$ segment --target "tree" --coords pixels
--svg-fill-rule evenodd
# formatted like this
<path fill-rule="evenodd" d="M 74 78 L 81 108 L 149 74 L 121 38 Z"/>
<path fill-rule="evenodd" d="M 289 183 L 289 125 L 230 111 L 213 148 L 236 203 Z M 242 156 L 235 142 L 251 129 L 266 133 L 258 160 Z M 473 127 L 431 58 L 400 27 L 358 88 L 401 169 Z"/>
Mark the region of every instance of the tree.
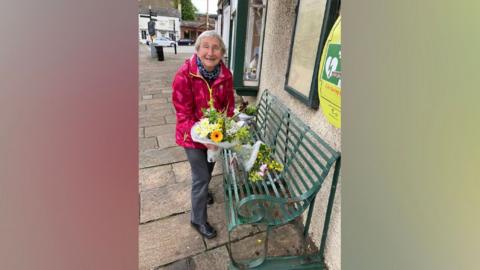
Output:
<path fill-rule="evenodd" d="M 173 2 L 175 7 L 179 8 L 178 7 L 179 2 L 181 2 L 181 12 L 182 12 L 181 16 L 182 20 L 192 21 L 196 19 L 195 13 L 199 11 L 198 10 L 192 3 L 191 0 L 174 0 Z"/>

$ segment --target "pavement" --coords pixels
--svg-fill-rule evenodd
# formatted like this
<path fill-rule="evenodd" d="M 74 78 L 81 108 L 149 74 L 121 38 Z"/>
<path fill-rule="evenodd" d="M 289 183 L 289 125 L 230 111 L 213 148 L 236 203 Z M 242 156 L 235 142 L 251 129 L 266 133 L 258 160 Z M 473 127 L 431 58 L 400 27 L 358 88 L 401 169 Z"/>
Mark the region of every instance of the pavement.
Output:
<path fill-rule="evenodd" d="M 226 246 L 228 239 L 226 224 L 222 180 L 222 170 L 220 162 L 216 164 L 210 188 L 214 193 L 215 204 L 208 206 L 209 222 L 217 229 L 218 235 L 213 239 L 205 239 L 190 226 L 190 213 L 191 209 L 190 196 L 191 185 L 190 168 L 184 150 L 175 144 L 174 135 L 176 118 L 171 98 L 173 76 L 185 59 L 190 57 L 193 51 L 193 46 L 185 46 L 176 55 L 168 47 L 164 52 L 166 61 L 160 61 L 151 57 L 149 47 L 139 43 L 139 191 L 140 195 L 139 230 L 139 269 L 162 269 L 166 270 L 195 269 L 222 270 L 227 269 L 229 258 Z M 275 229 L 269 240 L 268 255 L 295 255 L 301 250 L 301 227 L 297 221 Z M 265 229 L 258 226 L 245 226 L 234 232 L 232 249 L 236 258 L 246 258 L 259 255 L 265 236 Z"/>

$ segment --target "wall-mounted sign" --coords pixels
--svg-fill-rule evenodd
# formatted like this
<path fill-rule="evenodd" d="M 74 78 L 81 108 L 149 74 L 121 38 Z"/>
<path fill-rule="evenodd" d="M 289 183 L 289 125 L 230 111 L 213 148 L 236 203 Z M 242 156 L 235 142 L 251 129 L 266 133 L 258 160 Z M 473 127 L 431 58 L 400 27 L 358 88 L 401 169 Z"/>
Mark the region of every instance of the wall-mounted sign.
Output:
<path fill-rule="evenodd" d="M 318 87 L 320 106 L 325 116 L 330 123 L 337 128 L 341 128 L 341 18 L 340 15 L 333 26 L 327 39 L 322 53 L 320 65 L 320 72 L 318 78 Z"/>

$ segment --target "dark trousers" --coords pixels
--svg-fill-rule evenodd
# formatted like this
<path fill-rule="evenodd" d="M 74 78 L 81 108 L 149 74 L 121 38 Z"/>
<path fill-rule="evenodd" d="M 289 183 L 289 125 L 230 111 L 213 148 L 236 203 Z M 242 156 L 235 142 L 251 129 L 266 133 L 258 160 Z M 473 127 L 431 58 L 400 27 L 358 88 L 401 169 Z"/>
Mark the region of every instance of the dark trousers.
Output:
<path fill-rule="evenodd" d="M 207 221 L 207 206 L 208 186 L 211 179 L 212 172 L 214 168 L 215 163 L 209 163 L 207 160 L 207 149 L 202 149 L 184 148 L 191 168 L 192 181 L 191 198 L 192 209 L 191 214 L 191 222 L 198 224 L 205 224 Z"/>

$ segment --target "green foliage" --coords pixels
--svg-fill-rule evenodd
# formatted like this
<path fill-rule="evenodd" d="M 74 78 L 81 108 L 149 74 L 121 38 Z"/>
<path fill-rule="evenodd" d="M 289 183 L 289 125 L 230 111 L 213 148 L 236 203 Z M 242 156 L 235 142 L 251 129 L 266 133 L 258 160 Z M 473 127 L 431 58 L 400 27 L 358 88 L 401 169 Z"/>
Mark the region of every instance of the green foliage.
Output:
<path fill-rule="evenodd" d="M 178 8 L 178 2 L 180 1 L 182 6 L 181 7 L 182 11 L 181 9 L 182 15 L 181 13 L 182 20 L 192 21 L 196 19 L 195 13 L 199 11 L 198 10 L 192 3 L 191 0 L 176 0 L 175 3 Z"/>
<path fill-rule="evenodd" d="M 254 115 L 257 113 L 257 108 L 253 105 L 248 105 L 245 109 L 245 114 L 253 116 Z"/>
<path fill-rule="evenodd" d="M 255 105 L 249 105 L 247 101 L 243 102 L 237 107 L 238 112 L 240 112 L 246 114 L 250 116 L 252 116 L 256 115 L 257 111 L 257 109 Z"/>
<path fill-rule="evenodd" d="M 248 126 L 243 126 L 238 130 L 236 134 L 236 138 L 239 142 L 241 144 L 246 144 L 250 142 L 251 140 L 251 135 L 250 130 Z"/>
<path fill-rule="evenodd" d="M 202 109 L 203 115 L 203 117 L 208 118 L 210 123 L 217 123 L 217 120 L 223 117 L 223 113 L 222 112 L 218 112 L 216 109 L 212 108 L 204 108 Z"/>

